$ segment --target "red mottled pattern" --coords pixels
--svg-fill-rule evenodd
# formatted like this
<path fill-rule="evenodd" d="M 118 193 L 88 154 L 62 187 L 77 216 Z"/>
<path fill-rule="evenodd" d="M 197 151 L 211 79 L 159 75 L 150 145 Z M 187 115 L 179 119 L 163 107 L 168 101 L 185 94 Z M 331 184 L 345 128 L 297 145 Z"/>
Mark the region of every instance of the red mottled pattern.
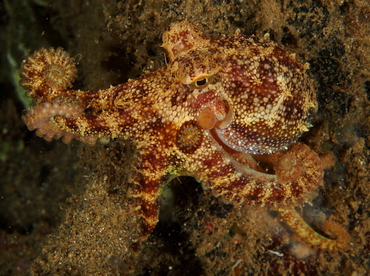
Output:
<path fill-rule="evenodd" d="M 183 175 L 193 176 L 207 189 L 212 189 L 215 196 L 222 196 L 223 200 L 238 205 L 244 204 L 275 207 L 286 206 L 295 206 L 304 202 L 315 189 L 322 184 L 323 168 L 317 154 L 296 141 L 310 126 L 310 116 L 317 110 L 316 93 L 306 71 L 309 65 L 303 65 L 291 54 L 267 38 L 246 37 L 237 32 L 231 37 L 219 39 L 210 38 L 189 22 L 185 20 L 170 25 L 163 35 L 163 45 L 170 60 L 167 67 L 120 85 L 99 91 L 83 91 L 70 89 L 76 75 L 75 63 L 63 49 L 42 49 L 27 57 L 22 63 L 21 84 L 35 103 L 22 118 L 31 131 L 36 129 L 38 135 L 48 140 L 62 138 L 68 143 L 74 138 L 93 145 L 98 139 L 124 138 L 136 143 L 140 160 L 132 181 L 138 185 L 133 194 L 138 203 L 137 210 L 144 219 L 144 229 L 147 234 L 153 229 L 158 220 L 157 200 L 164 185 L 174 178 Z M 264 155 L 263 168 L 255 158 L 255 154 Z M 287 169 L 299 163 L 299 169 L 292 173 Z"/>

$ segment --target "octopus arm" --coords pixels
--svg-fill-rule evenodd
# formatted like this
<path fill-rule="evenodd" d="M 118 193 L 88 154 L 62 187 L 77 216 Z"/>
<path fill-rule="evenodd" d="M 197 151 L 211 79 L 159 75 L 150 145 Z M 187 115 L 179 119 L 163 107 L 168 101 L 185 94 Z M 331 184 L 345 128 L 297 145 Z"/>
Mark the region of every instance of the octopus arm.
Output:
<path fill-rule="evenodd" d="M 267 206 L 275 206 L 294 205 L 306 200 L 309 193 L 313 191 L 322 184 L 323 172 L 322 166 L 318 155 L 303 144 L 298 143 L 291 146 L 288 150 L 279 152 L 279 155 L 273 157 L 272 163 L 275 171 L 273 174 L 261 172 L 247 166 L 237 161 L 224 149 L 215 142 L 210 134 L 205 142 L 211 144 L 200 148 L 198 154 L 192 158 L 188 166 L 195 172 L 194 176 L 203 183 L 204 188 L 212 189 L 215 196 L 221 196 L 225 202 L 232 202 L 238 205 L 245 203 L 250 205 Z M 295 165 L 298 169 L 292 173 L 291 170 Z M 196 172 L 203 172 L 200 174 Z"/>
<path fill-rule="evenodd" d="M 64 142 L 68 143 L 74 138 L 82 141 L 88 144 L 94 144 L 97 138 L 95 137 L 84 137 L 78 134 L 72 133 L 67 129 L 64 129 L 56 123 L 55 124 L 54 118 L 63 116 L 67 119 L 73 118 L 75 116 L 80 116 L 84 110 L 80 106 L 76 105 L 64 105 L 53 103 L 45 102 L 47 103 L 40 104 L 34 108 L 30 108 L 28 113 L 21 117 L 31 131 L 37 129 L 36 133 L 39 137 L 43 137 L 45 140 L 50 141 L 54 138 L 54 139 L 58 139 L 62 137 Z"/>
<path fill-rule="evenodd" d="M 126 131 L 135 120 L 125 112 L 106 110 L 102 110 L 92 113 L 87 109 L 83 109 L 79 104 L 60 104 L 47 102 L 38 105 L 36 108 L 30 108 L 28 113 L 22 117 L 30 130 L 36 130 L 37 135 L 49 141 L 63 137 L 64 143 L 69 143 L 72 139 L 76 139 L 88 144 L 93 145 L 99 138 L 106 139 L 120 137 L 129 140 L 131 132 Z"/>
<path fill-rule="evenodd" d="M 26 59 L 22 62 L 22 66 L 20 72 L 21 77 L 20 84 L 26 91 L 27 96 L 33 98 L 38 103 L 47 101 L 49 102 L 58 97 L 65 94 L 66 89 L 71 86 L 77 76 L 77 71 L 74 59 L 69 56 L 70 55 L 60 47 L 56 49 L 52 48 L 47 49 L 43 48 L 26 57 Z"/>
<path fill-rule="evenodd" d="M 318 248 L 328 250 L 344 250 L 348 249 L 349 244 L 350 240 L 350 236 L 344 227 L 335 222 L 330 218 L 324 222 L 323 231 L 330 235 L 331 237 L 334 236 L 334 238 L 329 238 L 322 235 L 317 232 L 310 227 L 303 219 L 293 207 L 286 207 L 282 208 L 279 208 L 280 215 L 286 224 L 287 224 L 293 229 L 296 236 L 301 240 L 311 245 L 315 248 Z"/>
<path fill-rule="evenodd" d="M 158 222 L 158 200 L 163 188 L 174 176 L 170 177 L 169 172 L 167 151 L 161 150 L 155 145 L 151 146 L 143 147 L 139 150 L 138 156 L 139 154 L 141 161 L 136 164 L 136 171 L 131 178 L 131 182 L 135 183 L 135 188 L 130 195 L 136 199 L 136 210 L 143 219 L 143 238 L 150 234 Z"/>

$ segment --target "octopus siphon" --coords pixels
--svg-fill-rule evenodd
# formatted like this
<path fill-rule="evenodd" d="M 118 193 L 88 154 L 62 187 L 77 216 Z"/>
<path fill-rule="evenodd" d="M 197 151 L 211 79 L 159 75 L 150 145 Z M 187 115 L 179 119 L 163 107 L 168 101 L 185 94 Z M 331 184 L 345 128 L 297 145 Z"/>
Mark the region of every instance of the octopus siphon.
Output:
<path fill-rule="evenodd" d="M 75 62 L 62 48 L 39 49 L 22 62 L 20 85 L 33 100 L 33 105 L 22 118 L 29 128 L 48 141 L 61 138 L 68 144 L 73 138 L 89 144 L 116 138 L 132 140 L 138 149 L 139 162 L 132 180 L 136 187 L 133 193 L 138 203 L 137 212 L 143 219 L 143 235 L 147 236 L 158 222 L 158 198 L 165 185 L 178 176 L 191 176 L 201 183 L 204 189 L 212 189 L 213 195 L 237 206 L 259 206 L 279 210 L 282 218 L 293 230 L 300 239 L 317 248 L 332 250 L 345 249 L 349 240 L 347 232 L 337 223 L 328 220 L 327 229 L 334 238 L 323 237 L 306 225 L 294 208 L 311 199 L 314 192 L 323 182 L 324 168 L 318 155 L 307 146 L 297 141 L 310 127 L 310 120 L 317 110 L 316 93 L 312 82 L 307 73 L 308 64 L 301 64 L 296 57 L 274 42 L 266 35 L 262 38 L 244 36 L 238 30 L 233 36 L 219 39 L 212 38 L 201 32 L 199 28 L 186 20 L 170 24 L 163 36 L 163 45 L 168 57 L 167 67 L 114 87 L 98 91 L 84 91 L 71 89 L 77 73 Z"/>

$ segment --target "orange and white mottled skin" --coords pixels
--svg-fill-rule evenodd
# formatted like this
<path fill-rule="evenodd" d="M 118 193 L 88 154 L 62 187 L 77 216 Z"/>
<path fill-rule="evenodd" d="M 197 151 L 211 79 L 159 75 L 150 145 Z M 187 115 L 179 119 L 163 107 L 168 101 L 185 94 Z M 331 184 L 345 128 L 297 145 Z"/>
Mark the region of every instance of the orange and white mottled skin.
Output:
<path fill-rule="evenodd" d="M 37 134 L 48 140 L 62 137 L 66 143 L 74 138 L 93 145 L 97 139 L 122 138 L 134 141 L 138 149 L 140 161 L 133 181 L 137 184 L 138 210 L 145 220 L 145 232 L 149 233 L 158 221 L 158 198 L 164 186 L 173 178 L 184 175 L 194 176 L 207 189 L 212 189 L 215 196 L 222 196 L 225 202 L 262 206 L 294 206 L 305 201 L 308 195 L 322 184 L 323 168 L 317 154 L 304 145 L 296 142 L 302 133 L 308 130 L 310 117 L 317 109 L 315 89 L 306 73 L 307 66 L 302 64 L 291 54 L 266 37 L 261 39 L 254 37 L 246 37 L 237 32 L 234 36 L 217 40 L 209 37 L 188 21 L 184 20 L 170 25 L 163 35 L 163 45 L 170 59 L 167 67 L 120 85 L 99 91 L 83 91 L 69 89 L 76 75 L 75 63 L 62 48 L 41 49 L 25 59 L 22 65 L 20 84 L 27 90 L 27 96 L 34 98 L 34 105 L 23 118 L 30 130 L 37 129 Z M 252 155 L 263 155 L 270 172 L 263 171 Z M 289 172 L 296 167 L 294 173 Z"/>

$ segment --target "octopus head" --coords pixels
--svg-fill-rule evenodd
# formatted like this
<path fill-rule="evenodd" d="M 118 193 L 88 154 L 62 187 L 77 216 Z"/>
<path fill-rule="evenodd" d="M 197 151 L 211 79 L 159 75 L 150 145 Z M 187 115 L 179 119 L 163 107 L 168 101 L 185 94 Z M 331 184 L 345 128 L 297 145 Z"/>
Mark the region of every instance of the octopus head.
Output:
<path fill-rule="evenodd" d="M 224 145 L 234 150 L 250 154 L 266 154 L 275 152 L 286 148 L 297 140 L 310 126 L 310 115 L 317 110 L 316 94 L 311 81 L 306 73 L 307 66 L 300 63 L 295 56 L 267 38 L 259 39 L 255 37 L 247 38 L 237 32 L 233 37 L 214 40 L 205 35 L 194 25 L 187 21 L 171 24 L 163 36 L 164 42 L 162 46 L 166 49 L 169 59 L 169 70 L 178 81 L 185 86 L 188 93 L 187 104 L 189 111 L 200 127 L 207 131 L 212 129 L 217 141 L 221 141 Z"/>

